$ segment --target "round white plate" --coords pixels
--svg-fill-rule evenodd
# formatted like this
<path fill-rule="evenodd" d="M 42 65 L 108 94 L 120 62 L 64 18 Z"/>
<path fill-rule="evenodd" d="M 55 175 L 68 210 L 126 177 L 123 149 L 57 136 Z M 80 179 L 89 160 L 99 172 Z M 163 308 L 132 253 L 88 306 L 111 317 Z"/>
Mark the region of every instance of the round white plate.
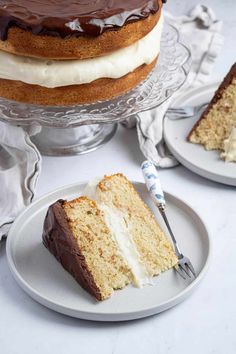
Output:
<path fill-rule="evenodd" d="M 119 321 L 136 319 L 152 315 L 165 310 L 177 304 L 186 298 L 198 284 L 205 274 L 209 262 L 210 242 L 206 227 L 198 215 L 184 202 L 170 194 L 166 193 L 169 218 L 178 241 L 184 254 L 190 257 L 198 277 L 193 281 L 185 281 L 172 269 L 155 278 L 154 286 L 148 286 L 142 289 L 129 286 L 122 290 L 115 292 L 111 298 L 102 302 L 98 302 L 80 287 L 71 275 L 65 271 L 57 261 L 42 244 L 42 231 L 44 219 L 48 206 L 60 198 L 71 199 L 79 196 L 86 183 L 82 183 L 65 187 L 48 194 L 31 204 L 15 221 L 9 233 L 7 240 L 7 257 L 10 268 L 17 282 L 33 299 L 55 311 L 78 318 L 99 321 Z M 146 188 L 145 184 L 134 182 L 136 188 L 146 203 L 150 206 L 164 230 L 166 230 L 156 209 L 153 205 Z"/>
<path fill-rule="evenodd" d="M 172 153 L 178 160 L 182 164 L 193 172 L 211 180 L 229 185 L 236 186 L 236 163 L 227 163 L 220 159 L 219 152 L 217 151 L 206 151 L 202 145 L 189 143 L 186 138 L 197 120 L 200 118 L 197 116 L 192 118 L 173 120 L 166 118 L 164 126 L 164 135 L 167 146 Z M 189 91 L 174 102 L 176 107 L 185 106 L 196 106 L 210 101 L 219 85 L 219 83 L 215 83 L 201 88 L 194 89 Z"/>

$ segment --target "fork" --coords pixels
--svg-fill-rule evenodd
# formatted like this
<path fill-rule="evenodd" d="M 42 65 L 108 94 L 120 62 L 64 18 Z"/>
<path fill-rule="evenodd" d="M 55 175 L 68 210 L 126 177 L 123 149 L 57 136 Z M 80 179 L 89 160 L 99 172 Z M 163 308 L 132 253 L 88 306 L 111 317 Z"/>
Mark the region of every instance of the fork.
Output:
<path fill-rule="evenodd" d="M 150 161 L 148 160 L 143 162 L 141 166 L 146 185 L 149 192 L 155 204 L 158 208 L 163 219 L 166 225 L 172 240 L 175 252 L 178 259 L 178 264 L 174 267 L 176 271 L 182 278 L 186 280 L 186 277 L 192 278 L 192 276 L 197 277 L 193 266 L 190 260 L 185 256 L 181 252 L 171 228 L 165 212 L 166 206 L 164 195 L 155 165 Z"/>
<path fill-rule="evenodd" d="M 203 111 L 206 107 L 208 104 L 209 103 L 205 103 L 197 106 L 190 106 L 175 108 L 169 108 L 166 113 L 166 115 L 169 119 L 174 120 L 189 118 L 190 118 L 194 116 L 201 111 Z"/>

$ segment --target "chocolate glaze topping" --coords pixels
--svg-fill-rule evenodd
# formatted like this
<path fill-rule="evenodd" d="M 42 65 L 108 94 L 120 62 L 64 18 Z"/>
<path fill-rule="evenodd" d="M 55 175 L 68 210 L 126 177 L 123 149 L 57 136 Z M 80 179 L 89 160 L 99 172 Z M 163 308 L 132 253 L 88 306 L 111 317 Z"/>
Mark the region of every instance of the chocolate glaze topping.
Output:
<path fill-rule="evenodd" d="M 15 26 L 23 29 L 32 31 L 32 33 L 37 35 L 42 34 L 65 37 L 85 35 L 92 36 L 97 36 L 108 30 L 113 30 L 122 26 L 127 23 L 148 17 L 149 15 L 157 12 L 160 7 L 158 0 L 0 0 L 0 40 L 7 40 L 8 29 Z"/>
<path fill-rule="evenodd" d="M 98 300 L 101 300 L 101 295 L 99 290 L 94 281 L 92 274 L 88 270 L 85 258 L 81 252 L 78 245 L 75 240 L 70 229 L 66 214 L 63 208 L 64 200 L 59 200 L 49 207 L 44 223 L 43 232 L 43 243 L 69 273 L 77 280 L 80 285 Z"/>

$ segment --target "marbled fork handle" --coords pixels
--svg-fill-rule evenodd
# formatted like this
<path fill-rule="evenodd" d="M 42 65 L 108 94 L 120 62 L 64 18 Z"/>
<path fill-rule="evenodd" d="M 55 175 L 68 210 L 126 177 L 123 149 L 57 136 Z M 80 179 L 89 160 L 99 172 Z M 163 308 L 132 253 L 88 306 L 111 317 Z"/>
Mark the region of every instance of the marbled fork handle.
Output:
<path fill-rule="evenodd" d="M 161 185 L 160 181 L 155 165 L 150 161 L 144 161 L 141 166 L 146 185 L 149 192 L 156 206 L 157 206 L 164 221 L 171 237 L 174 247 L 175 252 L 178 258 L 178 263 L 175 267 L 175 269 L 179 274 L 182 278 L 186 279 L 186 274 L 190 279 L 192 274 L 196 278 L 196 275 L 194 269 L 189 259 L 182 254 L 180 250 L 175 237 L 173 233 L 168 220 L 165 212 L 166 204 L 163 191 Z"/>

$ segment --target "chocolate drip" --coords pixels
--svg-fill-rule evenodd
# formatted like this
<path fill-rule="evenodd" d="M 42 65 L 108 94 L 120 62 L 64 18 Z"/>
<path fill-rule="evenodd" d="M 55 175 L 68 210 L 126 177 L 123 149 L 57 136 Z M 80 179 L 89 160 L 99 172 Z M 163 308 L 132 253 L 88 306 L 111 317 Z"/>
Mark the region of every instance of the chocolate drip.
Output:
<path fill-rule="evenodd" d="M 72 0 L 0 0 L 0 40 L 7 40 L 8 29 L 15 26 L 23 29 L 28 30 L 37 35 L 44 34 L 54 36 L 59 36 L 63 38 L 74 36 L 86 35 L 95 37 L 108 30 L 113 30 L 122 26 L 127 23 L 148 17 L 150 14 L 154 14 L 159 10 L 161 1 L 159 0 Z"/>

